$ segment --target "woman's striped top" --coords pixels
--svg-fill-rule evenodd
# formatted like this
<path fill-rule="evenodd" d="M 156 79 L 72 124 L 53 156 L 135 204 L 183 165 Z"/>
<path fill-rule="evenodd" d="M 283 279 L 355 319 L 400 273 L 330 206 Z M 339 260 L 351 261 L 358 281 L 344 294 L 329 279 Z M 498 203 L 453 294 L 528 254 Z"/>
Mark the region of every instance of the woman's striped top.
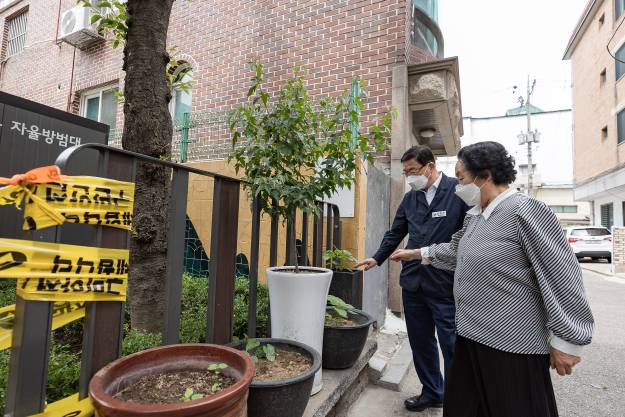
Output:
<path fill-rule="evenodd" d="M 455 270 L 454 293 L 457 307 L 456 322 L 458 335 L 503 351 L 524 354 L 547 354 L 550 346 L 570 354 L 579 355 L 581 346 L 590 344 L 594 328 L 594 321 L 585 293 L 581 268 L 566 238 L 555 214 L 543 203 L 511 189 L 497 197 L 483 212 L 479 207 L 468 212 L 462 229 L 455 234 L 450 243 L 433 245 L 423 251 L 426 261 L 441 269 Z"/>

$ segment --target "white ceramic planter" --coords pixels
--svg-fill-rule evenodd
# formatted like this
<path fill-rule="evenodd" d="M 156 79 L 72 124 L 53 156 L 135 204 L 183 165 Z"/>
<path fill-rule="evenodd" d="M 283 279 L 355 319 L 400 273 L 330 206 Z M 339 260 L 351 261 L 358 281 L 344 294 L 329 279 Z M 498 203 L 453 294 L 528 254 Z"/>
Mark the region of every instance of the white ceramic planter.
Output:
<path fill-rule="evenodd" d="M 295 267 L 274 267 L 267 270 L 271 315 L 271 337 L 298 341 L 312 347 L 321 355 L 322 351 L 324 326 L 327 298 L 332 277 L 332 271 L 324 268 L 302 267 L 303 273 L 287 272 L 278 272 L 286 270 L 293 270 Z M 318 393 L 322 387 L 322 371 L 320 370 L 316 373 L 311 395 Z"/>

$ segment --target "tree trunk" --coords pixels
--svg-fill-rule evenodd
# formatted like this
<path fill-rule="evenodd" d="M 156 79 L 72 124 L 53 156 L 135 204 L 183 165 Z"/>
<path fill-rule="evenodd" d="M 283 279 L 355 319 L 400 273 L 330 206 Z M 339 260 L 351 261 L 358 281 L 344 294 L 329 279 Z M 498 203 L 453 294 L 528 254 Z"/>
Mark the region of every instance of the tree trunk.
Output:
<path fill-rule="evenodd" d="M 170 158 L 173 129 L 168 104 L 171 98 L 170 86 L 166 74 L 166 67 L 169 60 L 166 45 L 168 27 L 173 0 L 129 0 L 127 4 L 128 14 L 128 33 L 124 52 L 125 88 L 123 148 L 157 158 Z M 130 307 L 132 328 L 161 333 L 164 320 L 168 212 L 168 205 L 170 181 L 170 170 L 140 163 L 137 167 L 134 219 L 134 230 L 132 234 L 128 300 Z"/>

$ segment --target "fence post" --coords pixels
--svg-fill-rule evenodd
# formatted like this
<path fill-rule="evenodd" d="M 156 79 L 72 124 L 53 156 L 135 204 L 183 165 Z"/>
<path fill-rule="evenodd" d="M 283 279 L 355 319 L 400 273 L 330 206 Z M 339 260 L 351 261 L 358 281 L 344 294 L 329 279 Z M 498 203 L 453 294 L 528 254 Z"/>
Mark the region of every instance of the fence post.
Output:
<path fill-rule="evenodd" d="M 180 162 L 183 163 L 187 161 L 188 146 L 189 142 L 190 118 L 190 113 L 186 112 L 183 115 L 183 124 L 181 130 L 180 154 Z"/>
<path fill-rule="evenodd" d="M 308 266 L 308 215 L 305 211 L 302 215 L 302 239 L 301 248 L 300 265 Z"/>
<path fill-rule="evenodd" d="M 332 205 L 334 223 L 333 228 L 333 246 L 337 249 L 341 249 L 342 229 L 342 221 L 340 216 L 340 212 L 338 206 Z"/>
<path fill-rule="evenodd" d="M 17 295 L 13 334 L 8 385 L 6 391 L 5 415 L 17 417 L 23 417 L 42 412 L 45 406 L 45 402 L 52 315 L 52 302 L 26 301 Z"/>
<path fill-rule="evenodd" d="M 248 312 L 248 325 L 247 334 L 249 338 L 256 338 L 257 326 L 256 320 L 257 306 L 258 270 L 259 262 L 260 219 L 261 215 L 260 208 L 260 198 L 258 196 L 254 198 L 252 206 L 252 225 L 251 238 L 250 261 L 249 287 Z"/>
<path fill-rule="evenodd" d="M 86 302 L 86 316 L 84 320 L 83 340 L 79 389 L 80 398 L 87 398 L 89 381 L 96 372 L 109 363 L 121 356 L 122 350 L 123 325 L 124 317 L 124 303 L 113 301 Z M 118 154 L 112 154 L 106 151 L 104 172 L 99 175 L 109 178 L 124 181 L 134 181 L 136 169 L 136 160 L 129 156 Z M 96 246 L 117 249 L 129 249 L 130 234 L 126 231 L 107 227 L 101 229 L 100 237 Z"/>
<path fill-rule="evenodd" d="M 167 263 L 166 300 L 166 309 L 165 326 L 163 334 L 163 345 L 178 343 L 180 338 L 180 325 L 182 282 L 182 277 L 184 270 L 184 244 L 186 221 L 186 215 L 189 175 L 188 171 L 174 168 L 169 203 L 169 219 Z"/>
<path fill-rule="evenodd" d="M 216 177 L 214 186 L 210 259 L 209 288 L 209 296 L 207 320 L 207 342 L 224 344 L 230 342 L 232 337 L 233 321 L 234 286 L 235 282 L 238 220 L 240 186 L 239 182 L 223 178 Z"/>
<path fill-rule="evenodd" d="M 322 267 L 323 233 L 323 222 L 324 214 L 323 209 L 324 207 L 323 203 L 317 203 L 318 210 L 317 211 L 318 214 L 314 221 L 313 238 L 313 265 L 316 267 Z"/>

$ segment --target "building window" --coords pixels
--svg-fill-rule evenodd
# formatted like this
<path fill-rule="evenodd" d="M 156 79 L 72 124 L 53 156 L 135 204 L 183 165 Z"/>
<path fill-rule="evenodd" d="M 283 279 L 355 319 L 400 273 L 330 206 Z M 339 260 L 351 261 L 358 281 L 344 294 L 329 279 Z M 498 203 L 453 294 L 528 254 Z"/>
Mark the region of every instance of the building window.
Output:
<path fill-rule="evenodd" d="M 563 214 L 565 213 L 570 214 L 577 213 L 579 208 L 575 205 L 550 205 L 549 207 L 556 213 Z"/>
<path fill-rule="evenodd" d="M 616 69 L 616 80 L 617 80 L 621 79 L 624 74 L 625 76 L 625 44 L 623 44 L 617 51 L 615 55 L 616 59 L 615 61 Z"/>
<path fill-rule="evenodd" d="M 625 10 L 625 0 L 615 0 L 615 20 L 617 20 Z"/>
<path fill-rule="evenodd" d="M 26 11 L 14 17 L 7 21 L 8 31 L 6 57 L 7 58 L 17 54 L 23 51 L 25 46 L 28 11 Z"/>
<path fill-rule="evenodd" d="M 619 144 L 625 142 L 625 109 L 622 110 L 617 113 L 617 143 Z"/>
<path fill-rule="evenodd" d="M 608 135 L 608 128 L 609 127 L 605 126 L 601 129 L 601 139 L 603 140 L 607 139 Z"/>
<path fill-rule="evenodd" d="M 83 94 L 81 101 L 81 114 L 83 117 L 109 125 L 112 131 L 116 128 L 117 110 L 118 104 L 117 91 L 118 91 L 117 87 L 109 87 L 94 91 Z"/>
<path fill-rule="evenodd" d="M 438 0 L 412 0 L 413 4 L 418 7 L 422 10 L 433 20 L 438 23 Z"/>
<path fill-rule="evenodd" d="M 609 204 L 602 205 L 600 206 L 601 216 L 601 225 L 609 229 L 613 226 L 613 204 L 611 203 Z"/>
<path fill-rule="evenodd" d="M 192 80 L 192 69 L 187 63 L 181 62 L 180 67 L 184 66 L 174 80 L 173 82 L 185 84 L 187 88 L 175 88 L 172 94 L 172 99 L 170 102 L 170 111 L 174 125 L 179 125 L 183 122 L 184 114 L 187 113 L 191 113 L 192 95 L 190 83 Z"/>
<path fill-rule="evenodd" d="M 607 80 L 607 69 L 605 68 L 601 71 L 600 76 L 600 81 L 601 85 L 605 84 L 605 83 Z"/>

